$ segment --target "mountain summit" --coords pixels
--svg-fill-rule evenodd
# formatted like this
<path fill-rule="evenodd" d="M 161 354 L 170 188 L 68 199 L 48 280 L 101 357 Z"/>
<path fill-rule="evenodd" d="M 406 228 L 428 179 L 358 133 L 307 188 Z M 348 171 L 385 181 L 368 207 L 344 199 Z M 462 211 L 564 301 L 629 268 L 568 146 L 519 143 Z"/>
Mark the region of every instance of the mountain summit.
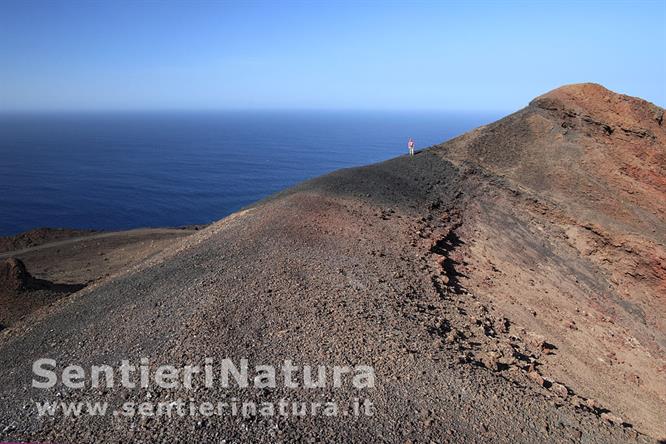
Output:
<path fill-rule="evenodd" d="M 588 221 L 611 225 L 620 230 L 646 234 L 654 240 L 663 243 L 665 232 L 657 229 L 663 223 L 666 206 L 663 196 L 666 191 L 666 127 L 663 122 L 664 110 L 644 100 L 612 92 L 597 84 L 586 83 L 564 86 L 534 99 L 526 108 L 499 121 L 480 128 L 451 141 L 440 148 L 443 155 L 457 162 L 465 161 L 474 163 L 493 173 L 510 179 L 514 182 L 585 214 Z"/>

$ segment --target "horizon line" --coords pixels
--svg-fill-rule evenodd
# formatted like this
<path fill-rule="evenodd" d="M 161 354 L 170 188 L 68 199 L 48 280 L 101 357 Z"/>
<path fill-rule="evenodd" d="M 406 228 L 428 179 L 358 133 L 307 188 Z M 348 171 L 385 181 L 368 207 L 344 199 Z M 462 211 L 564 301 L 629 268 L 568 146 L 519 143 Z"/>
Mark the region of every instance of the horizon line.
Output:
<path fill-rule="evenodd" d="M 513 113 L 519 109 L 463 108 L 321 108 L 317 107 L 307 108 L 291 108 L 267 107 L 265 108 L 67 108 L 61 109 L 57 108 L 27 109 L 0 109 L 0 114 L 21 114 L 44 113 L 100 113 L 163 112 L 314 112 L 421 112 L 476 113 L 480 112 L 487 113 Z"/>

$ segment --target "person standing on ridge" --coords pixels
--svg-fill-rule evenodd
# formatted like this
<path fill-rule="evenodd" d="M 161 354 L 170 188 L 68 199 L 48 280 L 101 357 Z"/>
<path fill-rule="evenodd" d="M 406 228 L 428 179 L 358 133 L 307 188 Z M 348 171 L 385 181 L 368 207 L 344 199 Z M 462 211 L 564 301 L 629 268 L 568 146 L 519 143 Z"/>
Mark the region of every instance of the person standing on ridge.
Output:
<path fill-rule="evenodd" d="M 408 141 L 408 143 L 409 155 L 412 156 L 414 155 L 414 144 L 415 146 L 413 139 L 410 137 Z"/>

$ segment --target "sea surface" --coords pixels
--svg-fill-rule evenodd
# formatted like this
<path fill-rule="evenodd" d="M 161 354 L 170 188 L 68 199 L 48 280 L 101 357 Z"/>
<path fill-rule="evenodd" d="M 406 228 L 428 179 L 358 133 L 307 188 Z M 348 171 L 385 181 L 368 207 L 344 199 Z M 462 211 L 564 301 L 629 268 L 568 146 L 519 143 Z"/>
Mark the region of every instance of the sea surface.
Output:
<path fill-rule="evenodd" d="M 113 230 L 152 226 L 180 226 L 215 221 L 255 201 L 304 180 L 341 168 L 363 165 L 406 154 L 408 137 L 415 139 L 417 150 L 449 139 L 498 118 L 498 113 L 290 111 L 230 111 L 224 112 L 125 112 L 0 114 L 0 237 L 39 227 L 59 227 Z"/>

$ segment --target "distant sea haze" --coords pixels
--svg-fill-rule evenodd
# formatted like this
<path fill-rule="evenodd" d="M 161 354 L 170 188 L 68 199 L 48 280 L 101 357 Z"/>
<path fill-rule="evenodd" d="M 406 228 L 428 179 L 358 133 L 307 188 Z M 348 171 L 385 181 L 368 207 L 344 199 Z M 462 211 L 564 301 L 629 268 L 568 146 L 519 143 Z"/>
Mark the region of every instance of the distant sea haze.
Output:
<path fill-rule="evenodd" d="M 0 235 L 10 235 L 36 227 L 58 227 L 115 230 L 154 226 L 177 226 L 212 222 L 266 196 L 302 181 L 340 168 L 364 165 L 406 154 L 408 137 L 413 137 L 418 149 L 444 141 L 498 118 L 500 113 L 438 112 L 245 111 L 241 112 L 149 112 L 42 113 L 0 114 Z"/>

